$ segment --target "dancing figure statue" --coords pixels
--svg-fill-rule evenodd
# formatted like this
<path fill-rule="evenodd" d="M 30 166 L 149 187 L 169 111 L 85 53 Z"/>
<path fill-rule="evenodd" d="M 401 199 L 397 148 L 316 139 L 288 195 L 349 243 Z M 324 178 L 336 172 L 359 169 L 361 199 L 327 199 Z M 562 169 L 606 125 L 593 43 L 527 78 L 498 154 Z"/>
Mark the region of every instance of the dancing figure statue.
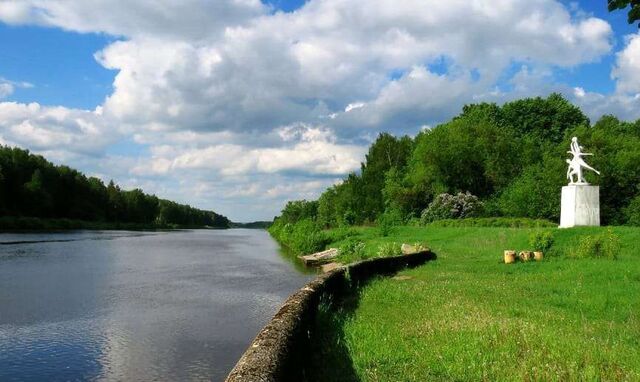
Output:
<path fill-rule="evenodd" d="M 573 137 L 571 143 L 571 151 L 566 151 L 574 156 L 572 159 L 567 159 L 566 161 L 569 165 L 567 173 L 567 179 L 569 179 L 569 184 L 588 184 L 584 179 L 582 169 L 585 168 L 594 172 L 600 175 L 600 172 L 596 170 L 587 164 L 582 157 L 592 155 L 594 154 L 589 153 L 583 153 L 582 151 L 583 147 L 579 145 L 577 137 Z M 574 182 L 574 175 L 577 178 Z"/>

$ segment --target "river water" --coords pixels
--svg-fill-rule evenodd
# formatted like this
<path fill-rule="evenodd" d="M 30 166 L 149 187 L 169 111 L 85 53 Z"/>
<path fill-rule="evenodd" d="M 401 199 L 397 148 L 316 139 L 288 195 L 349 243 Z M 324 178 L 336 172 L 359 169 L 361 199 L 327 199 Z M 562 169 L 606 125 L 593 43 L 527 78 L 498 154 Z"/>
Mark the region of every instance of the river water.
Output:
<path fill-rule="evenodd" d="M 223 380 L 255 335 L 277 310 L 286 297 L 314 276 L 301 271 L 289 257 L 280 253 L 278 245 L 263 230 L 233 230 L 200 230 L 159 232 L 87 231 L 39 234 L 0 234 L 0 381 L 134 380 L 138 381 L 159 380 Z"/>

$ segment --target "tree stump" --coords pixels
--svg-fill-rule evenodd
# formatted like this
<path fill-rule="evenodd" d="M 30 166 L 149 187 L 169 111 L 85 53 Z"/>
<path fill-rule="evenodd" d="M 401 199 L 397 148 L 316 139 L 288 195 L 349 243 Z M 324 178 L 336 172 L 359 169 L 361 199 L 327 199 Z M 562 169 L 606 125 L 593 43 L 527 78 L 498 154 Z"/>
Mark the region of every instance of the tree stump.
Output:
<path fill-rule="evenodd" d="M 516 260 L 516 251 L 514 250 L 505 250 L 504 253 L 504 260 L 505 264 L 510 264 L 515 262 Z"/>
<path fill-rule="evenodd" d="M 531 260 L 533 256 L 531 251 L 522 251 L 519 253 L 519 257 L 521 261 L 526 262 Z"/>

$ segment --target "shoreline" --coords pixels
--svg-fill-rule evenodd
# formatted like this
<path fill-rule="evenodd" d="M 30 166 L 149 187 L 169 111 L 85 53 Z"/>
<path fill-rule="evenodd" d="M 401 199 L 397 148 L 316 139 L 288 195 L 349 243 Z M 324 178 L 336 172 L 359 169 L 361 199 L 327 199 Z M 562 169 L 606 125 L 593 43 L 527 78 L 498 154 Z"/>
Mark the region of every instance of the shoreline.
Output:
<path fill-rule="evenodd" d="M 143 231 L 166 230 L 193 229 L 222 229 L 237 228 L 231 225 L 223 227 L 179 225 L 169 224 L 153 224 L 117 222 L 90 221 L 71 219 L 66 219 L 27 217 L 19 217 L 5 216 L 0 218 L 0 233 L 48 232 L 54 231 L 59 232 L 77 230 L 92 230 L 97 231 L 102 230 Z"/>

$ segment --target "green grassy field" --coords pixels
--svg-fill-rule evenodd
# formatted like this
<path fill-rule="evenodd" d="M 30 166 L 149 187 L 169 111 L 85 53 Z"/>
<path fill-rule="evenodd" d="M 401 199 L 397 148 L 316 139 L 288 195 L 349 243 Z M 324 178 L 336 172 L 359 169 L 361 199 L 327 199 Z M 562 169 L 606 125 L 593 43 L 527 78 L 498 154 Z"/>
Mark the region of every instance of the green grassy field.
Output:
<path fill-rule="evenodd" d="M 582 236 L 604 232 L 606 228 L 552 229 L 556 241 L 543 262 L 502 264 L 502 252 L 506 249 L 530 249 L 529 236 L 536 229 L 400 227 L 388 237 L 379 237 L 376 228 L 358 228 L 354 238 L 365 243 L 365 257 L 374 256 L 379 245 L 386 242 L 424 242 L 438 255 L 437 260 L 417 268 L 400 272 L 404 279 L 382 278 L 373 280 L 344 302 L 323 304 L 314 333 L 311 380 L 415 381 L 438 380 L 478 381 L 519 380 L 531 381 L 640 380 L 640 256 L 635 249 L 640 241 L 640 228 L 613 227 L 612 231 L 620 237 L 621 247 L 617 260 L 568 257 Z"/>

